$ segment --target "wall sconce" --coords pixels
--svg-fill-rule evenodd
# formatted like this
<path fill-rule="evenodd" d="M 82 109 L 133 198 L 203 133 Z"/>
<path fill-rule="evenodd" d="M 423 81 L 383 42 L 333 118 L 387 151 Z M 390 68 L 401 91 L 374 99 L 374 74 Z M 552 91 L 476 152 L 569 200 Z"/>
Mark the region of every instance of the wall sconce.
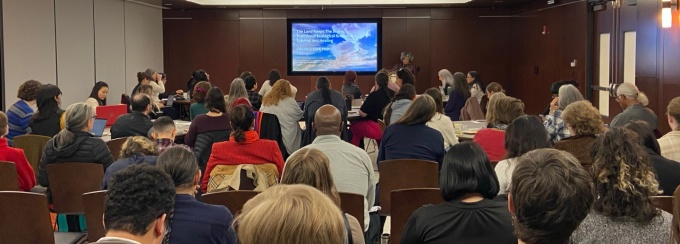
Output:
<path fill-rule="evenodd" d="M 672 27 L 672 10 L 673 8 L 677 9 L 678 5 L 677 0 L 662 0 L 661 22 L 662 28 L 668 28 Z"/>

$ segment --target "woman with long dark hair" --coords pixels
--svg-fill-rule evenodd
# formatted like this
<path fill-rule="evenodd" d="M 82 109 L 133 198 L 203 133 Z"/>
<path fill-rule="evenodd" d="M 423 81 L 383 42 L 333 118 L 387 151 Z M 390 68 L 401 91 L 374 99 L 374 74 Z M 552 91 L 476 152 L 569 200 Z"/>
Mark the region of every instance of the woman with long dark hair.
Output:
<path fill-rule="evenodd" d="M 53 137 L 63 128 L 63 117 L 64 111 L 60 108 L 62 92 L 56 85 L 46 84 L 39 89 L 36 96 L 36 101 L 38 106 L 38 110 L 32 117 L 30 122 L 31 134 L 44 135 L 44 136 Z"/>
<path fill-rule="evenodd" d="M 453 89 L 449 95 L 447 103 L 444 109 L 446 115 L 450 117 L 452 121 L 458 121 L 460 117 L 461 110 L 470 96 L 470 90 L 467 83 L 465 81 L 465 75 L 460 72 L 456 72 L 453 76 L 454 85 Z"/>
<path fill-rule="evenodd" d="M 466 79 L 468 86 L 470 90 L 471 96 L 477 98 L 479 103 L 481 104 L 482 97 L 486 94 L 484 94 L 485 85 L 477 71 L 471 71 L 467 73 Z"/>
<path fill-rule="evenodd" d="M 187 90 L 189 94 L 193 96 L 193 93 L 190 91 L 194 91 L 194 86 L 195 88 L 196 84 L 202 81 L 209 81 L 209 74 L 205 71 L 202 69 L 200 69 L 193 72 L 190 78 L 187 82 Z"/>
<path fill-rule="evenodd" d="M 415 77 L 412 72 L 407 69 L 401 69 L 396 72 L 397 78 L 396 84 L 397 83 L 400 87 L 405 84 L 410 84 L 414 86 L 416 81 Z"/>
<path fill-rule="evenodd" d="M 386 125 L 389 125 L 399 120 L 403 115 L 409 107 L 412 102 L 416 97 L 415 86 L 408 84 L 404 84 L 394 96 L 389 104 L 385 107 L 384 118 Z"/>
<path fill-rule="evenodd" d="M 277 69 L 273 69 L 269 71 L 268 78 L 269 79 L 264 82 L 263 82 L 262 86 L 260 89 L 259 94 L 264 97 L 271 89 L 278 80 L 282 79 L 282 77 L 280 73 Z M 290 87 L 294 97 L 297 92 L 297 88 L 290 84 Z"/>
<path fill-rule="evenodd" d="M 232 129 L 229 122 L 230 117 L 227 111 L 223 94 L 220 88 L 214 87 L 209 89 L 205 99 L 205 106 L 209 109 L 208 113 L 196 116 L 192 122 L 184 140 L 186 145 L 193 148 L 195 146 L 196 140 L 199 134 L 215 131 L 231 131 Z"/>
<path fill-rule="evenodd" d="M 132 91 L 131 96 L 132 98 L 136 93 L 140 92 L 138 90 L 141 85 L 150 85 L 150 84 L 153 79 L 152 77 L 145 72 L 138 72 L 137 74 L 138 84 L 134 87 Z"/>
<path fill-rule="evenodd" d="M 89 105 L 95 108 L 99 106 L 105 106 L 107 105 L 106 100 L 109 90 L 108 84 L 107 83 L 102 81 L 97 81 L 99 82 L 96 82 L 91 92 L 91 93 L 85 102 Z"/>
<path fill-rule="evenodd" d="M 370 138 L 375 140 L 379 143 L 382 137 L 382 132 L 377 122 L 379 120 L 383 120 L 383 111 L 394 95 L 394 91 L 390 90 L 387 86 L 388 80 L 388 76 L 383 73 L 378 73 L 375 78 L 375 83 L 379 88 L 368 96 L 362 105 L 358 113 L 361 118 L 360 120 L 352 123 L 350 129 L 353 135 L 351 143 L 359 147 L 359 142 L 365 138 Z"/>

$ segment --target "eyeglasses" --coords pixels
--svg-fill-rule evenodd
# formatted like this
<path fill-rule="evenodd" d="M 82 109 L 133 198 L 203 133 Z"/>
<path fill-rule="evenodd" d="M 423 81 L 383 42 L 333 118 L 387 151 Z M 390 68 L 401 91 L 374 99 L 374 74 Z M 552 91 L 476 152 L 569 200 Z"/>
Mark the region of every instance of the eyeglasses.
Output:
<path fill-rule="evenodd" d="M 93 115 L 92 118 L 93 119 L 97 118 L 97 115 Z"/>

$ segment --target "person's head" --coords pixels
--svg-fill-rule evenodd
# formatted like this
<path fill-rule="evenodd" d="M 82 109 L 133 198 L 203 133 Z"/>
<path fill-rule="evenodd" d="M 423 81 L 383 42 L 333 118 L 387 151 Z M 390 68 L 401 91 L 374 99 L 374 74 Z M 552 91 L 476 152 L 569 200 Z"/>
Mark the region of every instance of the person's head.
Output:
<path fill-rule="evenodd" d="M 438 72 L 438 79 L 443 82 L 443 84 L 451 86 L 454 86 L 453 74 L 448 70 L 447 69 L 443 69 Z"/>
<path fill-rule="evenodd" d="M 428 95 L 433 98 L 434 101 L 436 106 L 436 112 L 443 114 L 444 114 L 443 105 L 443 98 L 441 92 L 436 88 L 430 88 L 424 92 L 426 93 L 424 94 Z"/>
<path fill-rule="evenodd" d="M 205 102 L 208 90 L 212 87 L 211 83 L 207 81 L 201 81 L 196 84 L 193 89 L 192 96 L 192 97 L 196 102 L 201 103 Z"/>
<path fill-rule="evenodd" d="M 407 69 L 401 68 L 403 69 L 400 69 L 396 72 L 397 76 L 397 83 L 400 87 L 401 86 L 405 84 L 410 84 L 415 86 L 415 82 L 416 82 L 414 75 Z"/>
<path fill-rule="evenodd" d="M 540 118 L 533 116 L 523 115 L 513 120 L 508 127 L 505 134 L 505 140 L 504 145 L 507 152 L 506 158 L 515 158 L 521 156 L 530 151 L 542 148 L 550 148 L 551 144 L 549 136 Z"/>
<path fill-rule="evenodd" d="M 161 81 L 165 81 L 163 82 L 167 81 L 167 74 L 165 73 L 158 73 L 159 76 L 160 74 L 161 80 Z"/>
<path fill-rule="evenodd" d="M 98 81 L 100 82 L 96 82 L 93 88 L 89 97 L 92 98 L 96 99 L 98 101 L 99 105 L 106 105 L 106 100 L 109 90 L 108 84 L 102 81 Z"/>
<path fill-rule="evenodd" d="M 426 123 L 432 119 L 436 113 L 436 105 L 432 97 L 428 96 L 418 96 L 412 103 L 401 118 L 395 122 L 396 124 L 411 125 L 421 125 Z"/>
<path fill-rule="evenodd" d="M 139 93 L 135 95 L 134 95 L 131 102 L 131 110 L 135 112 L 140 112 L 146 114 L 148 114 L 151 110 L 151 99 L 149 95 L 143 93 Z"/>
<path fill-rule="evenodd" d="M 35 101 L 38 91 L 41 87 L 42 85 L 39 81 L 33 80 L 28 80 L 21 84 L 18 89 L 17 96 L 20 99 L 26 101 Z"/>
<path fill-rule="evenodd" d="M 55 85 L 50 84 L 46 84 L 41 86 L 38 91 L 36 95 L 36 101 L 38 108 L 38 114 L 42 111 L 48 111 L 52 112 L 56 111 L 59 107 L 61 100 L 62 93 L 60 89 Z"/>
<path fill-rule="evenodd" d="M 646 95 L 640 91 L 633 83 L 624 82 L 617 87 L 616 92 L 616 99 L 620 106 L 624 109 L 634 104 L 640 103 L 639 100 L 643 100 L 648 101 Z"/>
<path fill-rule="evenodd" d="M 585 100 L 578 89 L 575 86 L 571 85 L 564 85 L 560 87 L 558 97 L 559 95 L 558 103 L 558 107 L 560 110 L 564 110 L 567 106 L 574 102 L 578 101 Z"/>
<path fill-rule="evenodd" d="M 314 187 L 302 184 L 290 185 L 279 184 L 270 188 L 254 197 L 245 204 L 241 214 L 236 217 L 234 224 L 239 242 L 243 244 L 275 243 L 280 244 L 311 243 L 342 243 L 346 240 L 344 220 L 340 210 L 332 200 Z"/>
<path fill-rule="evenodd" d="M 123 143 L 122 148 L 120 152 L 120 158 L 129 158 L 135 156 L 154 156 L 158 155 L 158 150 L 156 147 L 154 142 L 150 140 L 146 137 L 140 136 L 134 136 L 126 138 L 128 139 Z"/>
<path fill-rule="evenodd" d="M 224 98 L 222 91 L 219 87 L 213 87 L 209 89 L 205 98 L 205 105 L 210 111 L 226 113 L 226 106 Z"/>
<path fill-rule="evenodd" d="M 282 78 L 280 72 L 276 69 L 271 69 L 268 74 L 268 78 L 270 86 L 273 86 L 276 82 Z"/>
<path fill-rule="evenodd" d="M 566 152 L 553 149 L 539 149 L 528 153 L 520 158 L 512 175 L 508 199 L 508 207 L 513 219 L 514 232 L 516 237 L 525 243 L 567 243 L 572 233 L 588 214 L 594 199 L 592 180 L 575 157 Z"/>
<path fill-rule="evenodd" d="M 64 127 L 54 138 L 57 151 L 69 145 L 74 141 L 76 136 L 75 133 L 89 132 L 91 130 L 94 123 L 95 111 L 91 106 L 82 102 L 69 105 L 66 110 L 64 116 Z"/>
<path fill-rule="evenodd" d="M 170 117 L 166 116 L 162 116 L 158 118 L 153 122 L 151 135 L 153 139 L 170 139 L 174 141 L 175 137 L 176 130 L 176 126 L 174 122 Z"/>
<path fill-rule="evenodd" d="M 6 114 L 2 111 L 0 111 L 0 138 L 4 138 L 8 133 L 9 131 L 8 122 L 8 118 Z"/>
<path fill-rule="evenodd" d="M 230 107 L 236 99 L 240 98 L 244 98 L 248 99 L 247 88 L 246 90 L 245 84 L 243 80 L 239 78 L 236 78 L 231 82 L 228 99 L 226 102 L 226 107 Z"/>
<path fill-rule="evenodd" d="M 628 129 L 637 134 L 639 141 L 643 147 L 647 148 L 651 150 L 656 154 L 661 155 L 661 151 L 660 146 L 655 135 L 653 131 L 650 127 L 649 124 L 643 121 L 633 121 L 623 126 Z"/>
<path fill-rule="evenodd" d="M 168 175 L 156 167 L 147 165 L 133 165 L 113 174 L 108 182 L 108 187 L 105 197 L 103 221 L 107 237 L 116 237 L 120 235 L 134 235 L 140 243 L 161 243 L 164 238 L 169 227 L 168 224 L 173 212 L 175 197 L 175 191 L 172 180 Z"/>
<path fill-rule="evenodd" d="M 338 192 L 336 189 L 330 169 L 330 161 L 326 155 L 321 151 L 317 149 L 303 148 L 297 151 L 290 157 L 286 161 L 280 184 L 303 184 L 311 186 L 319 190 L 329 197 L 339 208 L 340 204 L 340 197 Z"/>
<path fill-rule="evenodd" d="M 252 72 L 248 71 L 244 71 L 239 75 L 239 78 L 246 80 L 244 79 L 248 76 L 253 76 Z"/>
<path fill-rule="evenodd" d="M 291 90 L 289 81 L 282 79 L 275 83 L 271 90 L 264 97 L 262 101 L 262 106 L 273 106 L 278 105 L 279 102 L 287 98 L 292 98 L 293 96 L 292 90 Z"/>
<path fill-rule="evenodd" d="M 253 129 L 254 121 L 254 115 L 252 110 L 249 106 L 243 105 L 238 105 L 231 109 L 230 114 L 230 122 L 233 129 L 232 136 L 236 142 L 241 143 L 246 141 L 245 132 Z"/>
<path fill-rule="evenodd" d="M 453 145 L 445 155 L 439 177 L 440 192 L 445 201 L 450 201 L 457 200 L 466 195 L 477 193 L 488 199 L 492 199 L 496 197 L 500 188 L 499 182 L 494 170 L 484 150 L 476 143 L 468 141 Z"/>
<path fill-rule="evenodd" d="M 622 127 L 613 127 L 598 137 L 591 148 L 590 154 L 593 160 L 592 172 L 597 198 L 593 205 L 594 211 L 613 219 L 631 219 L 637 222 L 648 222 L 660 213 L 650 202 L 649 197 L 659 194 L 660 190 L 654 169 L 635 132 Z"/>
<path fill-rule="evenodd" d="M 207 72 L 202 69 L 201 69 L 194 71 L 191 76 L 191 79 L 198 82 L 203 81 L 209 81 L 209 76 Z"/>
<path fill-rule="evenodd" d="M 155 79 L 156 75 L 158 74 L 155 70 L 151 68 L 147 68 L 144 73 L 146 73 L 148 76 L 152 77 L 151 81 L 158 81 L 156 80 Z"/>
<path fill-rule="evenodd" d="M 152 76 L 148 74 L 145 72 L 138 72 L 137 75 L 137 79 L 139 84 L 148 84 L 153 80 Z"/>
<path fill-rule="evenodd" d="M 401 100 L 406 100 L 411 101 L 415 99 L 416 97 L 416 93 L 415 88 L 413 85 L 409 84 L 405 84 L 400 87 L 400 88 L 398 92 L 392 97 L 391 101 L 384 109 L 384 122 L 388 125 L 394 122 L 395 121 L 390 121 L 393 110 L 392 111 L 392 106 L 396 101 Z"/>
<path fill-rule="evenodd" d="M 471 95 L 470 88 L 468 84 L 465 80 L 465 76 L 466 75 L 461 72 L 455 72 L 453 76 L 453 80 L 454 84 L 452 93 L 455 93 L 460 95 L 464 97 L 463 98 L 467 100 Z"/>
<path fill-rule="evenodd" d="M 477 71 L 469 71 L 466 76 L 466 83 L 468 83 L 471 87 L 473 84 L 477 84 L 478 85 L 480 89 L 484 89 L 484 83 L 481 78 Z"/>
<path fill-rule="evenodd" d="M 352 70 L 345 71 L 343 83 L 345 85 L 352 85 L 356 84 L 357 77 L 357 73 L 356 72 Z"/>
<path fill-rule="evenodd" d="M 152 91 L 153 87 L 151 85 L 147 84 L 143 84 L 138 87 L 137 93 L 144 94 L 151 96 L 152 95 Z"/>
<path fill-rule="evenodd" d="M 251 91 L 255 90 L 258 88 L 257 84 L 256 79 L 253 75 L 249 75 L 243 78 L 246 90 Z"/>
<path fill-rule="evenodd" d="M 558 81 L 551 84 L 551 88 L 550 89 L 553 96 L 553 98 L 559 95 L 559 89 L 564 85 L 572 85 L 576 87 L 578 87 L 578 82 L 574 80 L 561 80 L 563 81 Z"/>
<path fill-rule="evenodd" d="M 315 87 L 318 89 L 330 89 L 331 87 L 331 83 L 329 79 L 325 76 L 318 77 L 315 83 Z"/>
<path fill-rule="evenodd" d="M 414 58 L 411 52 L 405 51 L 401 53 L 400 58 L 401 61 L 403 65 L 406 65 L 411 64 Z"/>
<path fill-rule="evenodd" d="M 383 89 L 387 89 L 388 83 L 388 75 L 387 75 L 383 73 L 377 73 L 375 77 L 375 83 L 377 87 Z"/>
<path fill-rule="evenodd" d="M 667 107 L 667 115 L 668 123 L 671 129 L 674 130 L 680 130 L 680 97 L 676 97 L 672 99 L 671 100 Z"/>
<path fill-rule="evenodd" d="M 390 74 L 394 73 L 396 76 L 396 73 L 392 72 L 391 72 L 388 70 L 384 68 L 380 69 L 376 74 L 377 76 L 377 74 L 382 73 L 388 76 L 389 78 Z"/>
<path fill-rule="evenodd" d="M 340 136 L 343 128 L 343 124 L 339 110 L 334 106 L 330 104 L 322 105 L 316 112 L 312 126 L 317 136 L 326 135 L 335 135 Z"/>
<path fill-rule="evenodd" d="M 194 193 L 201 180 L 201 173 L 196 158 L 191 150 L 183 146 L 179 145 L 167 148 L 158 158 L 157 161 L 156 166 L 169 175 L 174 182 L 174 186 L 178 194 L 181 192 L 185 192 L 190 194 Z"/>
<path fill-rule="evenodd" d="M 520 116 L 524 115 L 524 103 L 520 100 L 516 98 L 507 96 L 495 96 L 503 93 L 498 93 L 492 97 L 492 98 L 489 102 L 489 109 L 488 107 L 486 118 L 489 125 L 508 125 L 515 119 Z"/>
<path fill-rule="evenodd" d="M 572 103 L 566 107 L 560 116 L 571 133 L 572 136 L 581 135 L 593 135 L 600 134 L 605 128 L 599 111 L 587 100 L 583 100 Z"/>
<path fill-rule="evenodd" d="M 505 92 L 500 84 L 496 82 L 493 82 L 486 86 L 486 91 L 488 98 L 490 98 L 496 93 L 500 93 L 498 92 L 504 93 L 506 93 Z"/>

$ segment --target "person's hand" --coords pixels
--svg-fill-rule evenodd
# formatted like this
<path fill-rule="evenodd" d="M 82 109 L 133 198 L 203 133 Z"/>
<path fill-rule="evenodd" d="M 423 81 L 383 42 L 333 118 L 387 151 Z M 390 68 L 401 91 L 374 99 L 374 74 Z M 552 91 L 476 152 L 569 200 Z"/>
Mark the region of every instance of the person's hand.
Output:
<path fill-rule="evenodd" d="M 163 101 L 159 101 L 158 103 L 158 107 L 160 108 L 165 107 L 165 105 Z"/>
<path fill-rule="evenodd" d="M 556 110 L 558 109 L 558 105 L 559 97 L 556 97 L 551 101 L 550 106 L 550 114 L 551 114 Z"/>

